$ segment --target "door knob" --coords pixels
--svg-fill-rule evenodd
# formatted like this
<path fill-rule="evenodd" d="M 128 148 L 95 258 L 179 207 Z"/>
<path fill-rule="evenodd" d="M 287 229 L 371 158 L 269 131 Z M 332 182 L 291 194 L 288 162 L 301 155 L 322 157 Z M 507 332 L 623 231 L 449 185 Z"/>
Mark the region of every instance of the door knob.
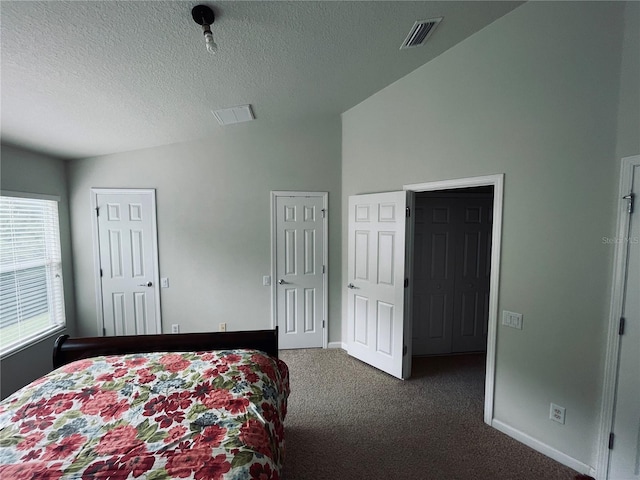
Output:
<path fill-rule="evenodd" d="M 277 282 L 281 285 L 288 283 L 289 282 L 287 282 L 283 279 L 281 279 Z"/>
<path fill-rule="evenodd" d="M 144 284 L 139 284 L 138 286 L 152 287 L 151 286 L 153 285 L 151 281 L 148 282 Z"/>
<path fill-rule="evenodd" d="M 350 289 L 356 289 L 359 287 L 357 287 L 351 283 L 350 283 L 346 286 Z"/>

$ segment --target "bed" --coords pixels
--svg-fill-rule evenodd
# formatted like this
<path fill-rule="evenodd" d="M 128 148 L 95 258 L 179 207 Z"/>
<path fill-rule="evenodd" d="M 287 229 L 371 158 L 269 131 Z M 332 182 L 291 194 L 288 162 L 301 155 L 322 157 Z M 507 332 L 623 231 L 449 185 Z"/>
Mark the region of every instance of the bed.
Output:
<path fill-rule="evenodd" d="M 21 389 L 0 403 L 0 479 L 112 479 L 143 478 L 149 480 L 178 479 L 280 479 L 284 455 L 284 427 L 289 389 L 288 368 L 277 356 L 277 330 L 245 332 L 78 338 L 60 337 L 55 343 L 53 357 L 55 370 Z"/>

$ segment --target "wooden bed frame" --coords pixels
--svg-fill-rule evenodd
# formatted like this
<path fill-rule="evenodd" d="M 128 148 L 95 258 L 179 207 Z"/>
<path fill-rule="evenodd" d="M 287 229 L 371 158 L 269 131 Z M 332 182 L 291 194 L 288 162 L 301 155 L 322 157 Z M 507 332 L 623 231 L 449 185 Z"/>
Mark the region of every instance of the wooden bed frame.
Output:
<path fill-rule="evenodd" d="M 53 351 L 53 365 L 54 369 L 76 360 L 97 356 L 136 353 L 220 350 L 242 348 L 260 350 L 278 359 L 278 334 L 277 327 L 273 330 L 267 330 L 209 333 L 173 334 L 93 337 L 84 337 L 72 338 L 68 335 L 62 335 L 56 339 Z"/>

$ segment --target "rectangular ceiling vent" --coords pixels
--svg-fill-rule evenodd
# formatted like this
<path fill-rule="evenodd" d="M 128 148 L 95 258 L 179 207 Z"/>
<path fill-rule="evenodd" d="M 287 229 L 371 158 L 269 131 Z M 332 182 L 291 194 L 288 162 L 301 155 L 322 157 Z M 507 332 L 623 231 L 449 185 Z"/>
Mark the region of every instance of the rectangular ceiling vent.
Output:
<path fill-rule="evenodd" d="M 416 21 L 410 31 L 405 40 L 399 49 L 405 49 L 412 48 L 424 45 L 428 39 L 434 32 L 438 24 L 442 21 L 443 17 L 440 17 L 431 19 Z"/>
<path fill-rule="evenodd" d="M 214 116 L 221 125 L 229 125 L 253 120 L 255 117 L 252 110 L 251 105 L 244 105 L 212 111 Z"/>

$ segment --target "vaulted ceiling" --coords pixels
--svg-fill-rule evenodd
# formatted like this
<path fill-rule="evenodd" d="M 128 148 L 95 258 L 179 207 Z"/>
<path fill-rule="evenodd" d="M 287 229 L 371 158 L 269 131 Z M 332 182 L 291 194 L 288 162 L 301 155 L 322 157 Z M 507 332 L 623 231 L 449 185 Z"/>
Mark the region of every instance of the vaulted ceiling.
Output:
<path fill-rule="evenodd" d="M 204 2 L 217 14 L 212 30 L 220 51 L 214 56 L 205 50 L 201 27 L 191 19 L 191 10 L 199 1 L 5 1 L 0 2 L 1 40 L 1 140 L 62 158 L 80 158 L 204 138 L 226 128 L 255 128 L 256 122 L 299 122 L 311 118 L 336 116 L 449 49 L 523 2 L 445 1 L 242 1 Z M 252 104 L 257 119 L 253 123 L 222 127 L 216 122 L 211 110 L 243 104 Z M 422 47 L 398 50 L 416 20 L 444 17 L 431 39 Z"/>

